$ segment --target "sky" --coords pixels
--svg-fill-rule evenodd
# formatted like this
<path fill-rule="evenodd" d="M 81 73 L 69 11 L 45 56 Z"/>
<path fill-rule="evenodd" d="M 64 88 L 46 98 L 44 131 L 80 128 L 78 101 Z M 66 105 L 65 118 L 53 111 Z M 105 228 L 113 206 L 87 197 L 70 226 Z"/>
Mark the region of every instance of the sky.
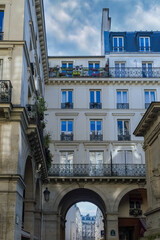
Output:
<path fill-rule="evenodd" d="M 91 216 L 96 216 L 97 206 L 89 202 L 80 202 L 76 204 L 78 207 L 81 213 L 81 215 L 85 215 L 84 216 L 88 214 Z"/>
<path fill-rule="evenodd" d="M 48 54 L 50 56 L 67 56 L 100 55 L 101 53 L 100 45 L 101 39 L 101 30 L 102 8 L 109 8 L 109 14 L 111 18 L 111 31 L 119 31 L 152 30 L 160 30 L 160 0 L 44 0 L 44 7 L 47 36 Z"/>

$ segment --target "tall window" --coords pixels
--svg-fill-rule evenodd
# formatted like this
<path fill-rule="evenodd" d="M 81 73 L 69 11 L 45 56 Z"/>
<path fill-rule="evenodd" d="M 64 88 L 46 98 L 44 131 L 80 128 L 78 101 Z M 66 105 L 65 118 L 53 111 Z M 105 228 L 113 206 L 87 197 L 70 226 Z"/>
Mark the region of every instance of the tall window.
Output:
<path fill-rule="evenodd" d="M 142 63 L 142 76 L 145 77 L 152 77 L 153 76 L 152 71 L 152 63 L 147 62 L 149 63 L 145 62 L 147 63 Z"/>
<path fill-rule="evenodd" d="M 74 152 L 72 151 L 68 152 L 60 152 L 60 166 L 59 164 L 60 170 L 60 175 L 67 176 L 68 176 L 73 173 L 73 160 Z"/>
<path fill-rule="evenodd" d="M 126 141 L 130 140 L 129 129 L 129 120 L 119 120 L 117 121 L 118 131 L 118 140 L 121 141 Z"/>
<path fill-rule="evenodd" d="M 0 40 L 3 40 L 3 26 L 4 14 L 4 10 L 0 10 Z"/>
<path fill-rule="evenodd" d="M 98 71 L 100 67 L 100 64 L 97 62 L 98 63 L 94 62 L 89 62 L 88 66 L 89 68 L 89 76 L 96 76 L 94 77 L 99 76 L 99 71 Z"/>
<path fill-rule="evenodd" d="M 96 140 L 101 141 L 103 140 L 102 129 L 102 121 L 100 120 L 91 120 L 90 123 L 90 140 Z"/>
<path fill-rule="evenodd" d="M 66 109 L 66 108 L 71 109 L 73 108 L 72 96 L 73 94 L 72 90 L 62 90 L 62 99 L 61 108 Z"/>
<path fill-rule="evenodd" d="M 115 63 L 115 77 L 125 77 L 125 63 L 123 62 L 118 62 L 120 63 Z"/>
<path fill-rule="evenodd" d="M 73 139 L 73 120 L 62 120 L 61 123 L 61 140 L 72 141 Z"/>
<path fill-rule="evenodd" d="M 145 37 L 140 37 L 139 42 L 140 40 L 140 51 L 150 51 L 150 37 L 149 37 L 143 36 Z"/>
<path fill-rule="evenodd" d="M 73 63 L 71 62 L 62 62 L 62 74 L 65 76 L 69 77 L 73 75 Z"/>
<path fill-rule="evenodd" d="M 132 151 L 130 150 L 119 150 L 117 155 L 118 161 L 118 163 L 123 164 L 132 164 Z"/>
<path fill-rule="evenodd" d="M 97 108 L 95 109 L 100 109 L 101 107 L 101 94 L 100 90 L 90 90 L 90 109 Z"/>
<path fill-rule="evenodd" d="M 102 176 L 103 174 L 103 152 L 100 152 L 90 151 L 89 155 L 90 161 L 90 175 L 98 176 Z"/>
<path fill-rule="evenodd" d="M 113 51 L 116 52 L 122 52 L 124 49 L 124 38 L 121 36 L 115 36 L 117 37 L 113 37 Z"/>
<path fill-rule="evenodd" d="M 117 109 L 128 109 L 129 108 L 128 97 L 128 91 L 126 90 L 117 90 Z"/>
<path fill-rule="evenodd" d="M 150 103 L 155 101 L 155 91 L 153 90 L 145 90 L 145 109 L 147 109 L 149 107 Z"/>

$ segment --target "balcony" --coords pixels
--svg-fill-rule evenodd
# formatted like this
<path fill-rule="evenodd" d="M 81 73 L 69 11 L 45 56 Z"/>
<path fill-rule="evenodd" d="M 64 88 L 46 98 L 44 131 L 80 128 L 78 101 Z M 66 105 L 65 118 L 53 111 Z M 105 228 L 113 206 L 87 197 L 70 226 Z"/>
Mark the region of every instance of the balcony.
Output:
<path fill-rule="evenodd" d="M 118 134 L 118 141 L 130 141 L 131 139 L 131 135 L 127 134 L 122 135 L 121 133 L 119 136 Z"/>
<path fill-rule="evenodd" d="M 73 133 L 68 133 L 62 132 L 61 135 L 60 139 L 61 137 L 61 141 L 73 141 Z"/>
<path fill-rule="evenodd" d="M 46 149 L 44 144 L 43 127 L 42 129 L 41 117 L 37 109 L 37 106 L 35 105 L 26 105 L 26 111 L 28 118 L 29 125 L 28 128 L 27 133 L 31 148 L 33 154 L 35 159 L 36 163 L 41 165 L 41 172 L 42 178 L 43 180 L 47 179 L 47 169 L 46 164 L 47 160 L 46 153 Z"/>
<path fill-rule="evenodd" d="M 102 107 L 102 103 L 95 102 L 93 103 L 94 102 L 90 103 L 90 107 L 89 105 L 90 109 L 101 109 Z"/>
<path fill-rule="evenodd" d="M 67 102 L 65 103 L 61 103 L 61 109 L 73 109 L 73 103 Z"/>
<path fill-rule="evenodd" d="M 145 177 L 146 172 L 145 171 L 145 164 L 96 164 L 52 164 L 52 165 L 49 171 L 49 176 L 54 176 L 59 177 L 57 176 L 70 177 Z"/>
<path fill-rule="evenodd" d="M 117 103 L 117 109 L 129 109 L 129 103 Z"/>
<path fill-rule="evenodd" d="M 100 133 L 102 132 L 96 132 L 98 133 L 92 132 L 90 134 L 90 141 L 103 141 L 103 134 Z"/>
<path fill-rule="evenodd" d="M 49 77 L 52 78 L 100 78 L 159 78 L 160 76 L 160 68 L 158 67 L 152 67 L 152 69 L 148 68 L 145 69 L 145 70 L 141 67 L 126 67 L 122 68 L 108 67 L 96 69 L 96 68 L 91 69 L 86 67 L 80 66 L 78 66 L 71 69 L 72 68 L 65 68 L 57 67 L 49 68 Z"/>
<path fill-rule="evenodd" d="M 11 102 L 12 86 L 10 80 L 0 80 L 0 103 L 11 103 Z"/>

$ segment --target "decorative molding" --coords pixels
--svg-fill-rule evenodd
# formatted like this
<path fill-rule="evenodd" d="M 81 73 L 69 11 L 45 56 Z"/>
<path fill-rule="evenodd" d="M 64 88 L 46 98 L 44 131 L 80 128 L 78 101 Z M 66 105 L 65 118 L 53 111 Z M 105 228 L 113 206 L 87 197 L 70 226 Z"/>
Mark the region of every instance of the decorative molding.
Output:
<path fill-rule="evenodd" d="M 60 113 L 55 113 L 55 116 L 77 116 L 80 114 L 77 112 L 78 113 L 74 112 L 58 112 Z"/>
<path fill-rule="evenodd" d="M 85 116 L 107 116 L 107 113 L 101 113 L 103 112 L 99 113 L 101 112 L 95 112 L 95 109 L 93 112 L 89 112 L 85 113 Z"/>
<path fill-rule="evenodd" d="M 128 113 L 124 112 L 126 113 L 112 113 L 112 116 L 134 116 L 136 114 L 134 113 Z"/>

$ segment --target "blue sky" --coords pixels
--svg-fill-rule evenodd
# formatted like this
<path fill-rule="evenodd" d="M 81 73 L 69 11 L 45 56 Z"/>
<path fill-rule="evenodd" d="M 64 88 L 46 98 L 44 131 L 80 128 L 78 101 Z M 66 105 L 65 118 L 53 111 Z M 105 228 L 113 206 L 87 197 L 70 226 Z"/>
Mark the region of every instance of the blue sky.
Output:
<path fill-rule="evenodd" d="M 100 55 L 100 45 L 102 9 L 105 8 L 110 8 L 111 26 L 111 31 L 120 31 L 151 30 L 160 30 L 160 0 L 44 0 L 46 24 L 48 48 L 48 54 L 51 56 L 74 55 L 72 56 L 81 55 Z"/>
<path fill-rule="evenodd" d="M 85 215 L 90 214 L 90 216 L 96 216 L 97 206 L 89 202 L 81 202 L 77 203 L 77 205 L 80 210 L 81 214 L 85 216 Z"/>

